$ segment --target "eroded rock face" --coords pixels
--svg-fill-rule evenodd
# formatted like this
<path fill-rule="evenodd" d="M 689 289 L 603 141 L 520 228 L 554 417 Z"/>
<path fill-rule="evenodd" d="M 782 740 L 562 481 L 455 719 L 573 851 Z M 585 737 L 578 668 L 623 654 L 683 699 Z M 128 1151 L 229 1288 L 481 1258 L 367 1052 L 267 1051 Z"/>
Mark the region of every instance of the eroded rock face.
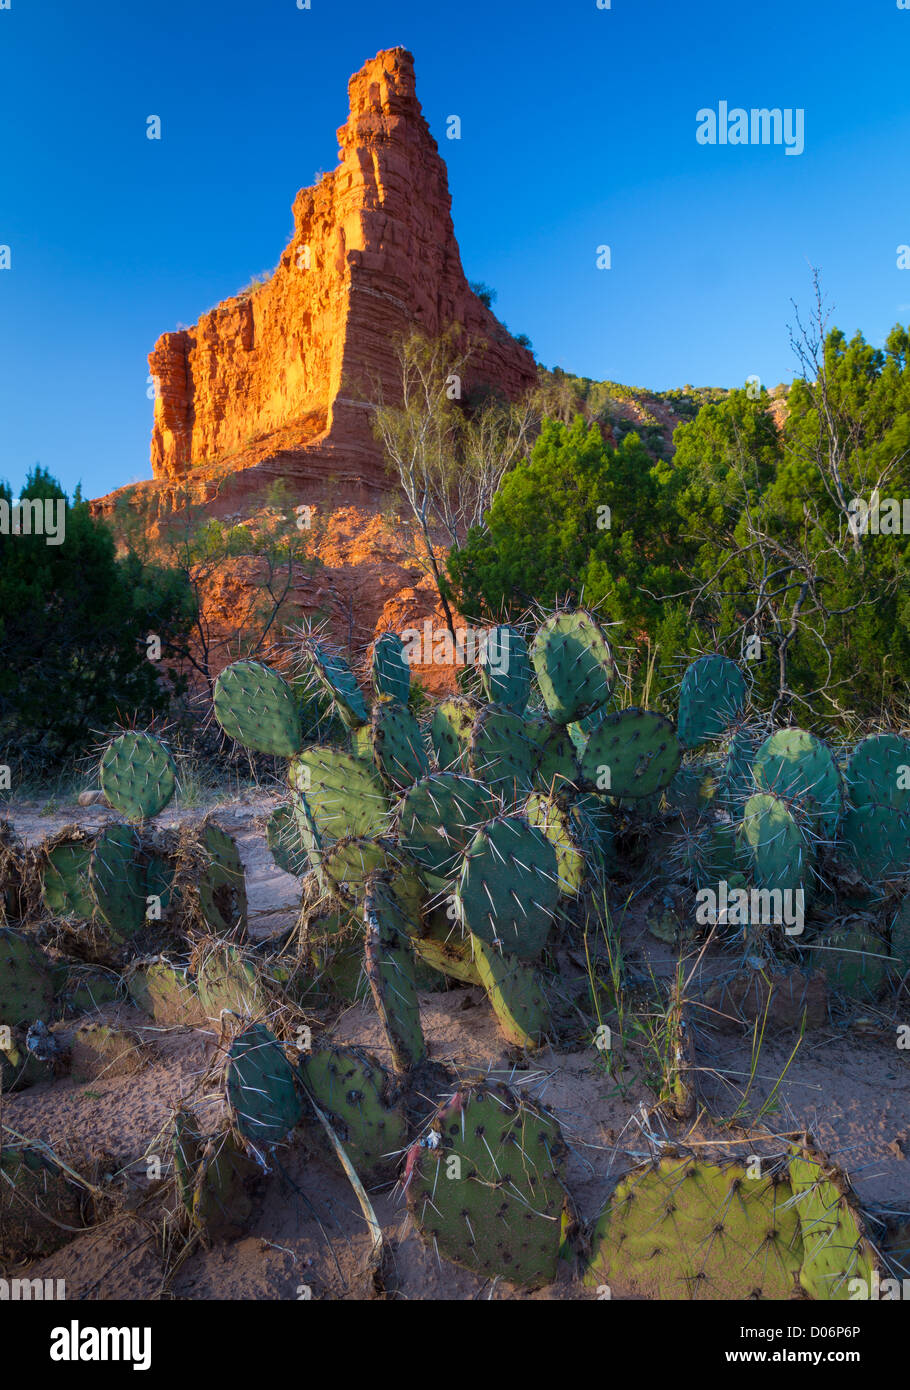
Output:
<path fill-rule="evenodd" d="M 300 190 L 293 204 L 295 232 L 270 280 L 216 306 L 191 329 L 162 334 L 148 360 L 157 386 L 151 456 L 155 478 L 173 480 L 203 475 L 217 467 L 248 468 L 300 482 L 331 478 L 335 486 L 387 487 L 391 484 L 370 426 L 368 405 L 381 385 L 384 400 L 397 400 L 397 369 L 391 343 L 412 324 L 432 334 L 455 322 L 484 345 L 473 369 L 474 382 L 490 382 L 514 398 L 536 379 L 533 357 L 513 339 L 467 285 L 454 232 L 446 168 L 417 101 L 412 54 L 397 47 L 380 53 L 349 80 L 350 116 L 338 132 L 340 165 L 313 187 Z"/>

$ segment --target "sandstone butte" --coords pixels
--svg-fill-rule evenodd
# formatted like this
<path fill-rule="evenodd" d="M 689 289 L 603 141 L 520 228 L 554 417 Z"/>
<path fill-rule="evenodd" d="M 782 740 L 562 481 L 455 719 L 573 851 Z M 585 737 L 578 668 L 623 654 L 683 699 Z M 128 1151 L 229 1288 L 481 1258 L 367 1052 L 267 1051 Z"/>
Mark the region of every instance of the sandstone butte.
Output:
<path fill-rule="evenodd" d="M 349 117 L 338 133 L 339 165 L 293 199 L 294 232 L 271 278 L 219 303 L 192 327 L 162 334 L 148 358 L 156 392 L 151 451 L 152 479 L 97 500 L 96 510 L 109 515 L 125 494 L 152 524 L 171 513 L 178 497 L 190 497 L 215 515 L 247 520 L 255 513 L 271 483 L 283 481 L 293 502 L 311 504 L 321 520 L 312 553 L 324 563 L 320 593 L 294 592 L 302 613 L 325 612 L 327 598 L 354 618 L 355 639 L 368 642 L 376 630 L 436 618 L 435 592 L 414 561 L 413 547 L 378 518 L 395 503 L 396 488 L 370 426 L 370 401 L 401 399 L 393 343 L 414 325 L 432 335 L 455 323 L 478 345 L 464 389 L 486 382 L 513 399 L 536 381 L 533 356 L 513 338 L 467 284 L 454 231 L 447 169 L 417 100 L 413 55 L 401 47 L 380 52 L 349 80 Z M 255 577 L 244 566 L 208 598 L 212 620 L 229 626 L 235 588 Z M 422 672 L 429 688 L 449 687 L 454 673 Z"/>
<path fill-rule="evenodd" d="M 474 375 L 514 398 L 537 378 L 533 356 L 514 340 L 468 286 L 455 237 L 446 168 L 417 100 L 413 56 L 401 47 L 380 53 L 349 80 L 349 120 L 338 130 L 339 166 L 293 200 L 294 232 L 271 279 L 218 305 L 191 328 L 161 335 L 148 360 L 157 388 L 150 462 L 155 479 L 182 479 L 228 463 L 305 486 L 333 479 L 333 500 L 349 503 L 365 490 L 388 490 L 390 479 L 370 426 L 370 405 L 379 389 L 386 401 L 398 396 L 394 340 L 415 324 L 431 334 L 457 323 L 480 345 Z"/>

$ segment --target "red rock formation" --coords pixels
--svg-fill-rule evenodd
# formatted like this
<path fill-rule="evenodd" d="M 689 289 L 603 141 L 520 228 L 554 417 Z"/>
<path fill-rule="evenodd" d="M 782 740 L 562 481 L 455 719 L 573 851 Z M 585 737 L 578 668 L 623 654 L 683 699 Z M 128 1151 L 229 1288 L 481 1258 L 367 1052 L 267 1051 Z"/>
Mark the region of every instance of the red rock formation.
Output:
<path fill-rule="evenodd" d="M 389 344 L 412 324 L 432 334 L 456 322 L 483 345 L 472 374 L 514 397 L 535 380 L 534 361 L 467 286 L 454 233 L 446 169 L 417 101 L 412 54 L 398 47 L 379 54 L 349 80 L 350 116 L 338 133 L 341 163 L 314 187 L 300 190 L 293 205 L 295 231 L 272 278 L 205 313 L 194 328 L 162 335 L 148 359 L 158 386 L 152 442 L 152 467 L 155 478 L 172 480 L 204 475 L 216 464 L 306 483 L 332 481 L 351 490 L 390 486 L 381 452 L 371 433 L 367 403 L 381 382 L 384 400 L 396 398 L 396 361 Z"/>

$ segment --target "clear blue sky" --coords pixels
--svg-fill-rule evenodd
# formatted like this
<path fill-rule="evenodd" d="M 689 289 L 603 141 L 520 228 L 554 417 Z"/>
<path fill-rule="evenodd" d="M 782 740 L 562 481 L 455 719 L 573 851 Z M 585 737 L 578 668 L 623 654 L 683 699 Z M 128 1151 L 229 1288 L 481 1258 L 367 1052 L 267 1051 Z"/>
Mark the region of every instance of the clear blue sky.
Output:
<path fill-rule="evenodd" d="M 513 331 L 529 334 L 542 363 L 658 389 L 685 384 L 737 385 L 754 372 L 769 386 L 792 377 L 790 300 L 810 301 L 810 263 L 819 264 L 838 325 L 878 343 L 897 320 L 910 321 L 910 272 L 896 269 L 896 246 L 910 242 L 910 15 L 893 0 L 767 0 L 756 6 L 725 0 L 617 0 L 605 11 L 592 0 L 312 0 L 309 12 L 286 0 L 12 0 L 0 13 L 0 245 L 11 246 L 11 270 L 0 270 L 0 476 L 16 486 L 35 462 L 92 496 L 150 474 L 146 355 L 161 332 L 187 323 L 276 262 L 291 232 L 293 194 L 335 163 L 349 75 L 381 48 L 402 44 L 415 52 L 419 97 L 449 167 L 455 225 L 467 274 L 498 289 L 497 311 Z M 695 141 L 696 111 L 719 103 L 805 109 L 806 150 L 796 158 L 773 147 L 702 147 Z M 445 140 L 446 116 L 462 117 L 462 141 Z M 612 247 L 613 269 L 596 270 L 595 248 Z M 150 113 L 163 119 L 162 141 L 145 138 Z"/>

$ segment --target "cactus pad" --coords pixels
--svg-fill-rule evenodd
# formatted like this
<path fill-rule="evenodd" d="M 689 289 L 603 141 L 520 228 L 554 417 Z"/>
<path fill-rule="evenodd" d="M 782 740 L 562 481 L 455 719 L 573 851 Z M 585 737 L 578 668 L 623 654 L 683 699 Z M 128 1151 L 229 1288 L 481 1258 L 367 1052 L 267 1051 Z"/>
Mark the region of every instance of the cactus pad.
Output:
<path fill-rule="evenodd" d="M 426 1047 L 421 1026 L 416 984 L 414 954 L 408 942 L 401 937 L 402 925 L 390 909 L 387 895 L 382 895 L 382 911 L 377 900 L 378 894 L 375 888 L 368 896 L 365 912 L 365 967 L 373 996 L 391 1051 L 393 1067 L 397 1074 L 405 1075 L 426 1058 Z"/>
<path fill-rule="evenodd" d="M 324 746 L 312 746 L 292 762 L 289 771 L 291 786 L 304 795 L 321 840 L 333 840 L 348 836 L 367 836 L 379 833 L 384 825 L 388 809 L 388 800 L 378 776 L 371 763 L 350 753 Z"/>
<path fill-rule="evenodd" d="M 404 646 L 400 637 L 392 631 L 386 631 L 378 636 L 373 645 L 371 672 L 373 691 L 376 696 L 388 696 L 406 706 L 410 692 L 410 667 L 405 657 Z"/>
<path fill-rule="evenodd" d="M 798 800 L 803 806 L 820 833 L 829 838 L 834 836 L 843 811 L 843 792 L 841 775 L 830 749 L 819 739 L 804 730 L 788 728 L 776 731 L 759 748 L 753 764 L 753 775 L 757 787 L 789 800 Z"/>
<path fill-rule="evenodd" d="M 563 1176 L 568 1151 L 558 1125 L 549 1113 L 514 1094 L 504 1085 L 480 1083 L 461 1087 L 437 1115 L 428 1139 L 414 1144 L 408 1154 L 405 1183 L 409 1206 L 417 1227 L 434 1252 L 486 1277 L 501 1277 L 518 1286 L 541 1286 L 556 1278 L 566 1200 Z"/>
<path fill-rule="evenodd" d="M 539 977 L 530 963 L 511 955 L 503 954 L 474 936 L 472 942 L 476 967 L 505 1039 L 511 1045 L 530 1050 L 540 1047 L 551 1027 L 549 1005 Z"/>
<path fill-rule="evenodd" d="M 266 825 L 266 839 L 276 865 L 285 872 L 297 877 L 302 877 L 310 867 L 308 849 L 302 837 L 295 807 L 281 804 L 271 814 Z"/>
<path fill-rule="evenodd" d="M 551 719 L 562 724 L 575 722 L 606 704 L 615 682 L 616 670 L 611 651 L 605 635 L 590 613 L 583 609 L 554 614 L 539 627 L 531 646 L 531 656 L 539 687 Z"/>
<path fill-rule="evenodd" d="M 528 735 L 524 720 L 519 716 L 497 706 L 488 704 L 477 716 L 472 731 L 468 754 L 468 761 L 471 774 L 509 801 L 514 801 L 531 790 L 535 766 L 538 758 L 538 749 Z"/>
<path fill-rule="evenodd" d="M 480 708 L 477 702 L 466 696 L 455 696 L 443 700 L 435 708 L 430 726 L 430 736 L 438 766 L 443 771 L 468 772 L 468 753 L 473 726 Z"/>
<path fill-rule="evenodd" d="M 910 812 L 910 739 L 893 733 L 877 733 L 859 742 L 848 758 L 844 772 L 844 778 L 850 803 L 855 807 L 875 804 L 888 806 L 905 813 Z"/>
<path fill-rule="evenodd" d="M 460 920 L 464 928 L 488 943 L 525 959 L 536 957 L 546 943 L 560 891 L 556 851 L 544 833 L 519 815 L 495 818 L 479 830 L 466 850 L 455 894 Z"/>
<path fill-rule="evenodd" d="M 103 753 L 100 765 L 101 788 L 111 806 L 128 820 L 143 821 L 160 813 L 172 798 L 176 787 L 176 768 L 170 752 L 160 740 L 148 733 L 126 732 L 113 739 Z"/>
<path fill-rule="evenodd" d="M 359 1175 L 367 1179 L 380 1177 L 390 1170 L 407 1141 L 408 1126 L 401 1109 L 393 1103 L 389 1078 L 376 1058 L 359 1048 L 320 1047 L 305 1055 L 299 1066 L 299 1075 L 303 1086 L 327 1116 L 343 1143 Z"/>
<path fill-rule="evenodd" d="M 607 715 L 589 737 L 581 763 L 581 782 L 590 790 L 607 792 L 616 797 L 641 798 L 650 796 L 669 786 L 680 764 L 681 750 L 672 723 L 662 715 L 651 711 L 629 708 Z"/>
<path fill-rule="evenodd" d="M 486 631 L 480 665 L 481 680 L 487 700 L 517 715 L 523 715 L 529 699 L 531 671 L 527 645 L 522 635 L 515 629 L 505 624 Z"/>
<path fill-rule="evenodd" d="M 239 1132 L 254 1144 L 271 1146 L 284 1141 L 300 1120 L 301 1104 L 295 1086 L 294 1072 L 280 1043 L 264 1025 L 254 1024 L 235 1038 L 228 1053 L 227 1072 L 227 1095 Z"/>
<path fill-rule="evenodd" d="M 53 980 L 47 963 L 38 949 L 25 937 L 10 929 L 2 928 L 0 932 L 0 1026 L 12 1028 L 39 1020 L 46 1021 L 50 1016 L 53 1004 Z"/>
<path fill-rule="evenodd" d="M 112 824 L 102 830 L 95 841 L 89 872 L 90 882 L 98 913 L 108 928 L 108 934 L 115 943 L 124 943 L 139 933 L 147 923 L 146 880 L 145 867 L 139 857 L 140 844 L 136 832 L 127 825 Z"/>
<path fill-rule="evenodd" d="M 495 815 L 500 806 L 496 797 L 482 782 L 453 773 L 441 773 L 421 780 L 409 789 L 395 807 L 395 830 L 403 850 L 423 869 L 440 879 L 448 879 L 458 870 L 465 849 L 481 824 Z"/>
<path fill-rule="evenodd" d="M 85 921 L 91 920 L 96 909 L 89 878 L 92 849 L 92 840 L 61 840 L 47 850 L 43 872 L 43 893 L 45 905 L 57 917 L 72 917 Z"/>
<path fill-rule="evenodd" d="M 746 1168 L 733 1164 L 725 1166 L 690 1159 L 666 1158 L 623 1177 L 593 1229 L 591 1261 L 584 1282 L 590 1286 L 621 1285 L 637 1296 L 660 1300 L 787 1299 L 795 1294 L 803 1250 L 799 1219 L 791 1206 L 790 1184 L 771 1177 L 749 1177 Z"/>
<path fill-rule="evenodd" d="M 394 791 L 400 791 L 429 772 L 429 763 L 417 723 L 408 707 L 388 697 L 381 697 L 375 702 L 369 723 L 356 731 L 353 737 L 353 751 L 366 761 L 372 760 L 385 787 Z"/>
<path fill-rule="evenodd" d="M 290 758 L 299 751 L 302 741 L 302 731 L 297 697 L 289 684 L 274 670 L 256 661 L 242 660 L 226 667 L 217 678 L 214 694 L 214 712 L 219 724 L 226 734 L 248 749 L 279 757 Z"/>
<path fill-rule="evenodd" d="M 793 1193 L 793 1207 L 800 1223 L 804 1252 L 799 1282 L 811 1298 L 824 1301 L 849 1300 L 852 1296 L 849 1280 L 864 1279 L 869 1297 L 873 1271 L 877 1263 L 875 1252 L 865 1237 L 858 1215 L 851 1202 L 851 1195 L 844 1178 L 811 1151 L 795 1149 L 790 1160 L 789 1177 Z"/>
<path fill-rule="evenodd" d="M 685 672 L 680 686 L 678 714 L 678 733 L 681 746 L 687 750 L 719 736 L 739 717 L 745 704 L 747 691 L 744 677 L 738 665 L 728 657 L 717 652 L 700 658 L 691 664 Z"/>

